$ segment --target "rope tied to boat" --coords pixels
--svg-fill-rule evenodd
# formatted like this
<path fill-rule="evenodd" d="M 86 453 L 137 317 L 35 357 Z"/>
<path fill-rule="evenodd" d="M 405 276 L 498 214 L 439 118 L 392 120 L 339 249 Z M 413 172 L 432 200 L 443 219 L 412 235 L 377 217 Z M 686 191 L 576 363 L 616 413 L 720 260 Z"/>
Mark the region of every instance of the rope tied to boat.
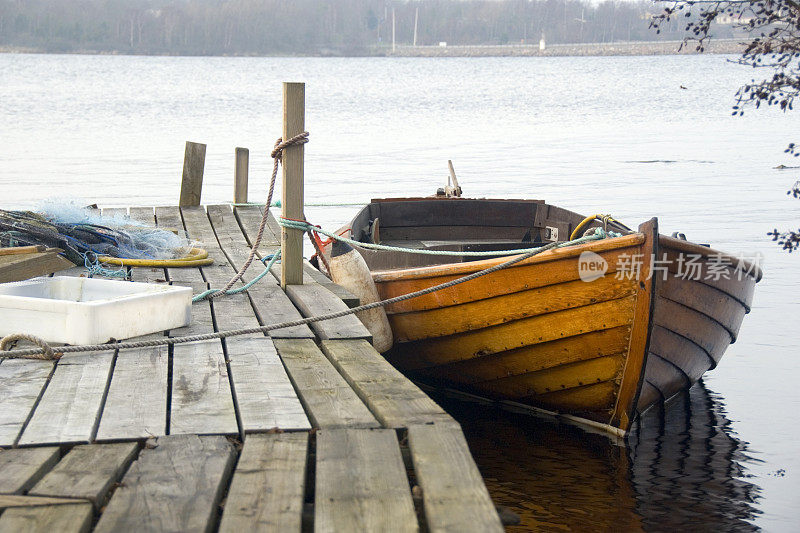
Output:
<path fill-rule="evenodd" d="M 213 333 L 140 341 L 132 341 L 107 344 L 63 346 L 58 348 L 60 354 L 154 347 L 220 339 L 249 334 L 261 333 L 334 319 L 376 308 L 390 305 L 446 289 L 510 267 L 525 260 L 549 250 L 582 244 L 587 242 L 604 239 L 611 236 L 601 228 L 596 228 L 594 232 L 574 240 L 559 243 L 553 242 L 538 248 L 530 249 L 503 262 L 465 276 L 437 285 L 406 294 L 340 311 L 323 315 L 256 327 L 222 331 Z M 48 350 L 53 351 L 45 341 L 33 336 L 25 336 L 34 339 L 39 348 L 25 349 L 8 351 L 6 339 L 19 334 L 13 334 L 0 341 L 0 360 L 11 358 L 33 358 L 40 359 L 47 358 Z"/>
<path fill-rule="evenodd" d="M 192 302 L 216 298 L 226 294 L 235 294 L 244 291 L 266 275 L 279 256 L 277 253 L 262 273 L 243 287 L 231 290 L 234 285 L 241 279 L 254 260 L 263 237 L 269 215 L 269 209 L 272 202 L 279 164 L 282 160 L 282 154 L 285 149 L 292 146 L 305 144 L 309 142 L 309 132 L 305 131 L 285 141 L 280 136 L 276 141 L 271 154 L 273 161 L 273 168 L 266 203 L 256 236 L 252 244 L 248 257 L 243 265 L 222 289 L 210 289 L 194 297 Z"/>

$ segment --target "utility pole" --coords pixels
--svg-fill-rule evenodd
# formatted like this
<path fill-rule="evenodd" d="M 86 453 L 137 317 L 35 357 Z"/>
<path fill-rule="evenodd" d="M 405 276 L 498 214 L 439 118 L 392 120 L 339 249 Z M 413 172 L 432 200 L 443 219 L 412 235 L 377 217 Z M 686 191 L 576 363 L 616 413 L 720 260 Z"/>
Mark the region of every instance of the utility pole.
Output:
<path fill-rule="evenodd" d="M 396 27 L 395 8 L 393 8 L 392 11 L 392 52 L 395 52 L 396 48 L 396 43 L 395 39 L 396 31 Z"/>
<path fill-rule="evenodd" d="M 415 47 L 417 46 L 418 24 L 419 7 L 417 7 L 415 11 L 414 31 L 413 36 L 413 46 Z"/>

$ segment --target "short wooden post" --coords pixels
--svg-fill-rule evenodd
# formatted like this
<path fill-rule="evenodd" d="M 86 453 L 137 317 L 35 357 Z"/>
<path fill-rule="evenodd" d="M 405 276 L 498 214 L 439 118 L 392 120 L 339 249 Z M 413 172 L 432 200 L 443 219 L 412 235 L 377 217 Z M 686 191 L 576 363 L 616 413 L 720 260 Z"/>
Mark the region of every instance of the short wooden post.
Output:
<path fill-rule="evenodd" d="M 180 194 L 179 206 L 200 206 L 206 147 L 205 144 L 186 141 L 185 155 Z"/>
<path fill-rule="evenodd" d="M 249 160 L 249 149 L 237 147 L 235 150 L 235 172 L 234 195 L 234 203 L 241 204 L 247 203 L 248 199 L 248 182 Z"/>
<path fill-rule="evenodd" d="M 304 218 L 304 147 L 302 143 L 285 148 L 282 157 L 283 172 L 282 191 L 282 213 L 285 218 L 299 220 Z M 303 231 L 283 227 L 281 243 L 281 285 L 284 289 L 288 285 L 303 284 Z M 305 83 L 285 83 L 283 85 L 283 139 L 287 140 L 305 131 L 304 118 L 305 112 L 304 101 Z"/>

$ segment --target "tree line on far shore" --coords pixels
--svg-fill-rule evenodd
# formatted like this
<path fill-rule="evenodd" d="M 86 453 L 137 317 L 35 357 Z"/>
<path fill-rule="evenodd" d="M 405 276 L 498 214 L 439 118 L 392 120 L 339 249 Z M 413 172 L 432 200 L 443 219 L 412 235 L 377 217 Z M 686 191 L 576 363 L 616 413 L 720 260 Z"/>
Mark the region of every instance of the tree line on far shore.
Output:
<path fill-rule="evenodd" d="M 650 18 L 660 10 L 651 1 L 629 2 L 611 0 L 595 3 L 585 0 L 424 0 L 413 1 L 357 0 L 0 0 L 0 47 L 53 52 L 92 52 L 197 55 L 363 55 L 380 54 L 392 44 L 393 22 L 397 45 L 412 45 L 416 26 L 416 45 L 437 45 L 441 42 L 457 45 L 537 44 L 543 35 L 547 43 L 616 42 L 681 39 L 682 26 L 664 27 L 659 35 L 649 29 Z M 730 29 L 720 25 L 718 37 L 730 37 Z"/>

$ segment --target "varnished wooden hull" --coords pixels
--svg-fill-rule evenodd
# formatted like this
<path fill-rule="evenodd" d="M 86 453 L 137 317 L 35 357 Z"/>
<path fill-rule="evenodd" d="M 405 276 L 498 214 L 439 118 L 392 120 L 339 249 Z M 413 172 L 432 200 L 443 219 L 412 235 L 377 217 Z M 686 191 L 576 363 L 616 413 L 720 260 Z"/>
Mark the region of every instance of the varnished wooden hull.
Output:
<path fill-rule="evenodd" d="M 655 219 L 631 235 L 546 252 L 499 272 L 426 296 L 404 301 L 387 309 L 395 340 L 395 347 L 385 355 L 397 368 L 422 381 L 453 387 L 482 396 L 515 402 L 575 416 L 627 432 L 635 418 L 655 403 L 688 388 L 719 361 L 726 347 L 736 338 L 744 314 L 749 310 L 754 284 L 761 275 L 744 263 L 726 266 L 728 280 L 682 279 L 680 254 L 696 254 L 701 276 L 720 267 L 710 267 L 716 251 L 657 234 Z M 442 283 L 500 262 L 503 258 L 475 262 L 450 264 L 372 273 L 382 299 Z M 583 252 L 594 252 L 609 266 L 604 275 L 591 281 L 582 280 L 579 269 Z M 638 265 L 638 275 L 630 268 Z"/>
<path fill-rule="evenodd" d="M 716 367 L 728 346 L 735 341 L 744 317 L 750 311 L 755 285 L 762 275 L 756 266 L 696 245 L 661 235 L 658 248 L 660 255 L 669 267 L 665 275 L 656 276 L 654 290 L 655 303 L 646 365 L 636 409 L 637 413 L 642 413 L 655 403 L 669 398 L 698 381 L 705 372 Z M 683 272 L 679 272 L 681 263 L 679 257 L 701 257 L 693 263 L 698 267 L 687 267 L 684 260 Z M 720 266 L 727 263 L 731 265 L 720 270 Z"/>

